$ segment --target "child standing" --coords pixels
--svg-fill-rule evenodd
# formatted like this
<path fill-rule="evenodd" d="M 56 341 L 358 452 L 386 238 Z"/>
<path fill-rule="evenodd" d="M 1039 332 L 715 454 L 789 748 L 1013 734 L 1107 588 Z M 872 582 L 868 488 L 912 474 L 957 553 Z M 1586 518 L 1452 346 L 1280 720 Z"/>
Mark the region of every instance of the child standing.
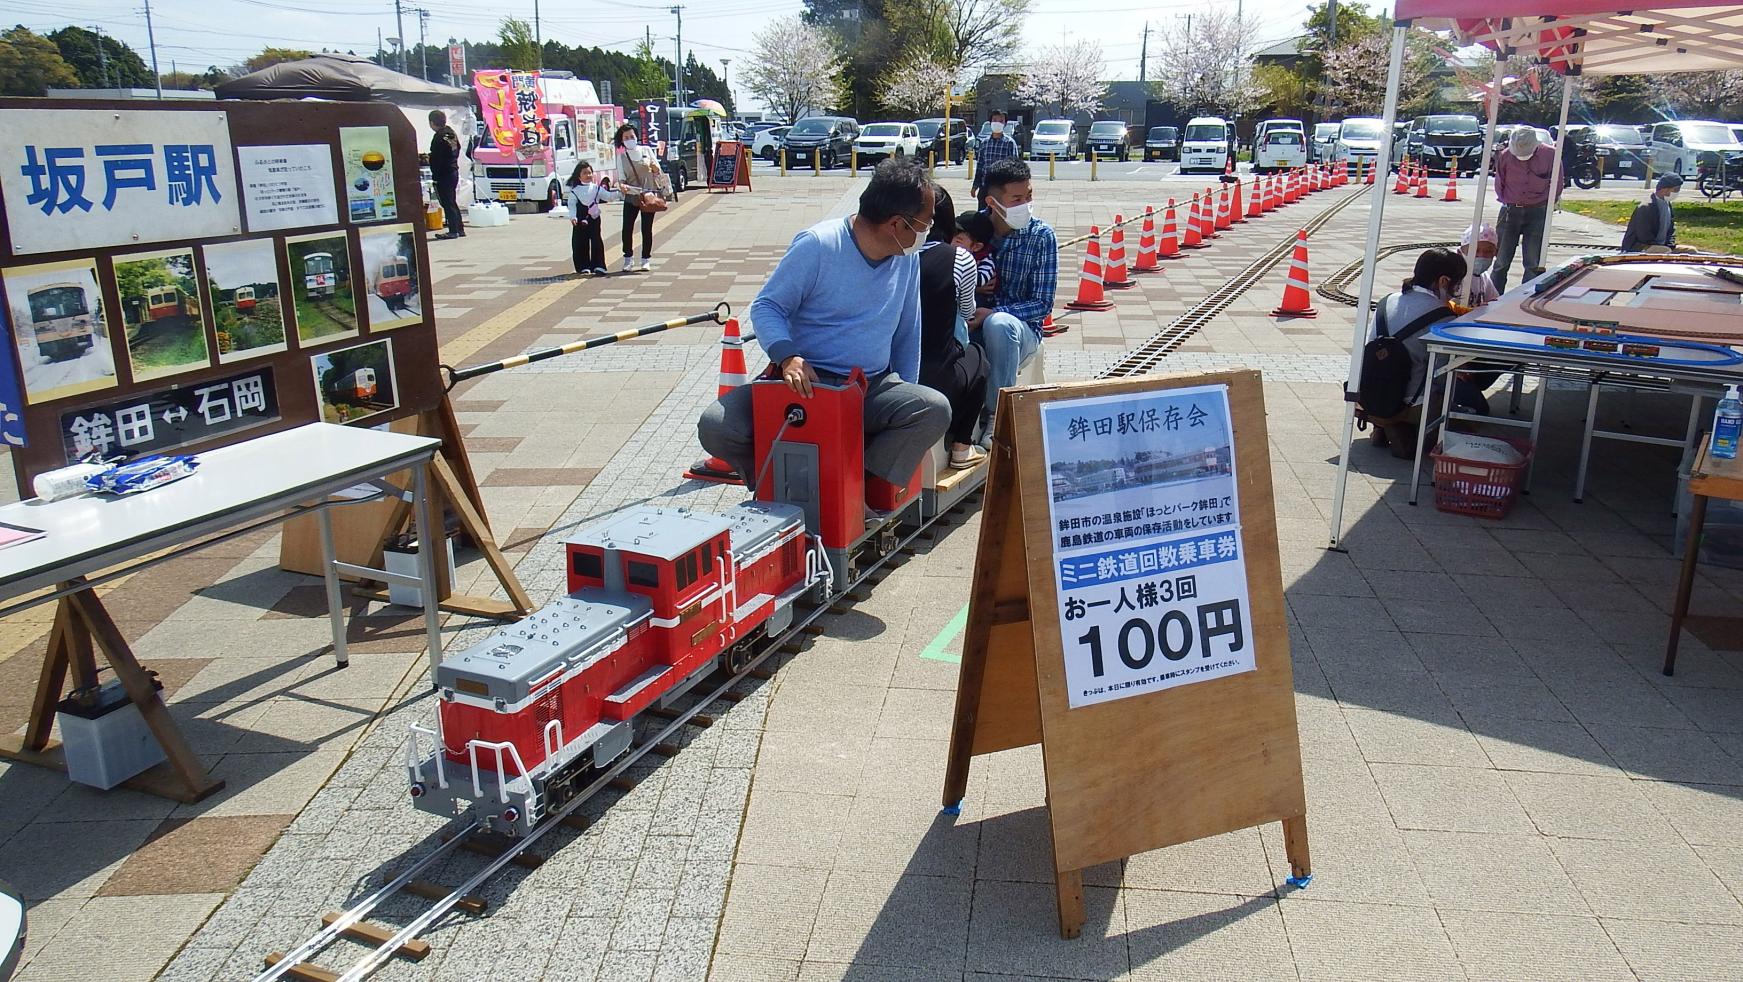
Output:
<path fill-rule="evenodd" d="M 592 165 L 584 161 L 578 163 L 568 181 L 567 201 L 572 225 L 572 257 L 577 276 L 589 273 L 600 277 L 607 274 L 602 233 L 601 202 L 621 200 L 621 194 L 609 186 L 609 177 L 600 183 L 595 183 Z"/>

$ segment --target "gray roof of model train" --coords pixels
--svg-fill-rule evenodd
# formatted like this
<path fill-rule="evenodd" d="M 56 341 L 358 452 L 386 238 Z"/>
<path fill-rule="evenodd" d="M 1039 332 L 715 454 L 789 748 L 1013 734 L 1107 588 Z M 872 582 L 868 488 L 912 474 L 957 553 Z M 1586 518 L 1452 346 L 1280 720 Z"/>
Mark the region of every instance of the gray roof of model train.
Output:
<path fill-rule="evenodd" d="M 567 661 L 587 655 L 590 649 L 617 629 L 629 625 L 652 612 L 649 598 L 632 593 L 589 589 L 585 600 L 570 596 L 555 600 L 526 617 L 496 630 L 479 643 L 457 654 L 449 653 L 437 670 L 436 685 L 452 689 L 458 675 L 495 680 L 507 685 L 493 685 L 491 695 L 513 702 L 525 697 L 531 684 L 549 675 L 558 659 Z"/>
<path fill-rule="evenodd" d="M 723 531 L 730 530 L 733 552 L 741 555 L 760 546 L 763 541 L 791 523 L 803 521 L 803 511 L 796 506 L 780 503 L 750 501 L 735 505 L 725 516 L 683 508 L 639 505 L 610 516 L 572 536 L 566 542 L 597 548 L 610 548 L 673 561 Z"/>

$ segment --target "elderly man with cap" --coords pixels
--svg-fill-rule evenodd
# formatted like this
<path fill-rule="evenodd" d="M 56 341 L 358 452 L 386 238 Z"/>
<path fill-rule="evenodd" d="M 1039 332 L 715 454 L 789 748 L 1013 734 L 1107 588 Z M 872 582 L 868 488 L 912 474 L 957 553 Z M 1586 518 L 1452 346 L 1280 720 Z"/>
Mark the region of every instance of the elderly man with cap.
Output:
<path fill-rule="evenodd" d="M 1654 194 L 1645 202 L 1637 206 L 1631 216 L 1621 243 L 1621 251 L 1625 253 L 1649 253 L 1694 252 L 1692 247 L 1677 245 L 1672 205 L 1684 181 L 1677 173 L 1668 173 L 1658 178 Z"/>
<path fill-rule="evenodd" d="M 1556 154 L 1551 148 L 1540 143 L 1536 131 L 1530 126 L 1518 126 L 1512 132 L 1507 150 L 1498 155 L 1495 171 L 1497 199 L 1502 203 L 1497 224 L 1497 251 L 1490 275 L 1497 292 L 1504 292 L 1514 256 L 1523 240 L 1525 279 L 1541 270 L 1543 239 Z"/>

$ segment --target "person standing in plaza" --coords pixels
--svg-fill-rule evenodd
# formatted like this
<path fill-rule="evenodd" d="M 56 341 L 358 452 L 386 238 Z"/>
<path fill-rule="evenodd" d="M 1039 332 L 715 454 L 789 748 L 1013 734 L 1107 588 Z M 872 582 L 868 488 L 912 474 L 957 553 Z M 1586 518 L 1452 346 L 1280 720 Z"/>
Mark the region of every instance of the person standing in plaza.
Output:
<path fill-rule="evenodd" d="M 839 386 L 858 368 L 868 380 L 863 406 L 865 471 L 894 484 L 905 484 L 930 448 L 945 434 L 952 414 L 946 396 L 919 383 L 921 358 L 920 253 L 931 231 L 936 201 L 920 164 L 906 158 L 881 161 L 859 199 L 857 214 L 844 219 L 829 219 L 799 233 L 750 307 L 748 314 L 770 363 L 765 377 L 779 378 L 802 399 L 810 399 L 818 382 Z M 703 448 L 731 464 L 753 492 L 758 481 L 753 438 L 751 385 L 740 385 L 719 398 L 700 418 L 697 432 Z"/>
<path fill-rule="evenodd" d="M 1529 279 L 1541 271 L 1543 240 L 1547 212 L 1552 195 L 1550 186 L 1556 157 L 1554 149 L 1540 143 L 1536 131 L 1530 126 L 1518 126 L 1512 132 L 1507 150 L 1497 156 L 1495 175 L 1496 195 L 1501 204 L 1497 227 L 1497 252 L 1490 276 L 1498 292 L 1505 293 L 1514 255 L 1523 247 L 1523 279 Z"/>
<path fill-rule="evenodd" d="M 978 207 L 985 208 L 986 175 L 991 166 L 1001 160 L 1016 159 L 1018 155 L 1018 147 L 1012 136 L 1008 134 L 1008 114 L 1002 110 L 996 110 L 989 116 L 989 138 L 982 141 L 976 151 L 976 166 L 972 190 Z"/>
<path fill-rule="evenodd" d="M 616 151 L 616 184 L 623 197 L 622 228 L 622 272 L 636 271 L 633 257 L 633 235 L 639 215 L 642 237 L 639 271 L 646 272 L 652 269 L 653 228 L 655 212 L 644 208 L 644 194 L 660 195 L 665 181 L 657 156 L 651 148 L 640 145 L 635 129 L 631 124 L 625 123 L 618 127 L 613 140 Z"/>
<path fill-rule="evenodd" d="M 1030 168 L 1022 160 L 1005 159 L 987 168 L 984 192 L 996 239 L 994 250 L 997 278 L 993 307 L 978 307 L 968 325 L 986 354 L 989 364 L 984 413 L 989 435 L 999 389 L 1013 385 L 1022 366 L 1040 354 L 1043 323 L 1053 307 L 1057 284 L 1057 240 L 1053 228 L 1032 214 L 1033 191 Z"/>
<path fill-rule="evenodd" d="M 1674 173 L 1668 173 L 1658 178 L 1653 196 L 1634 209 L 1623 236 L 1620 248 L 1623 253 L 1651 253 L 1694 252 L 1694 248 L 1677 245 L 1672 204 L 1680 191 L 1684 179 Z"/>
<path fill-rule="evenodd" d="M 572 226 L 572 259 L 577 275 L 591 274 L 601 276 L 607 274 L 605 253 L 602 235 L 602 202 L 619 200 L 622 196 L 609 186 L 609 179 L 595 184 L 593 166 L 585 160 L 577 164 L 567 183 L 566 199 Z"/>
<path fill-rule="evenodd" d="M 433 109 L 427 117 L 433 133 L 427 155 L 438 199 L 444 212 L 445 230 L 435 238 L 444 239 L 463 237 L 465 233 L 462 217 L 457 198 L 457 189 L 459 178 L 460 145 L 456 132 L 448 125 L 445 112 Z"/>

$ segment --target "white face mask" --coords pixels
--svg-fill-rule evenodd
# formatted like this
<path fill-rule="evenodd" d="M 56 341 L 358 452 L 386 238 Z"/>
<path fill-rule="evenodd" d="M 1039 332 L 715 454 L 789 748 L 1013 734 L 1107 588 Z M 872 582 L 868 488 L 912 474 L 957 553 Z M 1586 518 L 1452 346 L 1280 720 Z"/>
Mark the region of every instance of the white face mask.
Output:
<path fill-rule="evenodd" d="M 995 135 L 1001 135 L 1005 128 L 1004 123 L 995 121 L 991 123 L 991 133 Z"/>
<path fill-rule="evenodd" d="M 1026 228 L 1033 216 L 1033 210 L 1032 201 L 1007 207 L 989 199 L 989 203 L 996 208 L 1003 218 L 1005 224 L 1014 230 Z"/>
<path fill-rule="evenodd" d="M 623 147 L 627 150 L 634 150 L 638 145 L 638 141 L 636 137 L 632 136 L 626 136 L 623 141 Z"/>
<path fill-rule="evenodd" d="M 1493 263 L 1493 258 L 1483 258 L 1479 257 L 1474 259 L 1473 263 L 1475 272 L 1480 275 L 1488 272 Z"/>
<path fill-rule="evenodd" d="M 892 235 L 896 240 L 903 256 L 915 256 L 929 243 L 925 234 L 916 232 L 916 238 L 912 245 L 906 246 L 900 246 L 900 239 L 892 231 Z M 914 232 L 910 225 L 907 231 Z M 901 225 L 908 225 L 904 220 Z"/>
<path fill-rule="evenodd" d="M 1670 191 L 1664 195 L 1664 198 L 1667 203 L 1672 203 L 1676 200 L 1680 193 L 1679 191 Z"/>

